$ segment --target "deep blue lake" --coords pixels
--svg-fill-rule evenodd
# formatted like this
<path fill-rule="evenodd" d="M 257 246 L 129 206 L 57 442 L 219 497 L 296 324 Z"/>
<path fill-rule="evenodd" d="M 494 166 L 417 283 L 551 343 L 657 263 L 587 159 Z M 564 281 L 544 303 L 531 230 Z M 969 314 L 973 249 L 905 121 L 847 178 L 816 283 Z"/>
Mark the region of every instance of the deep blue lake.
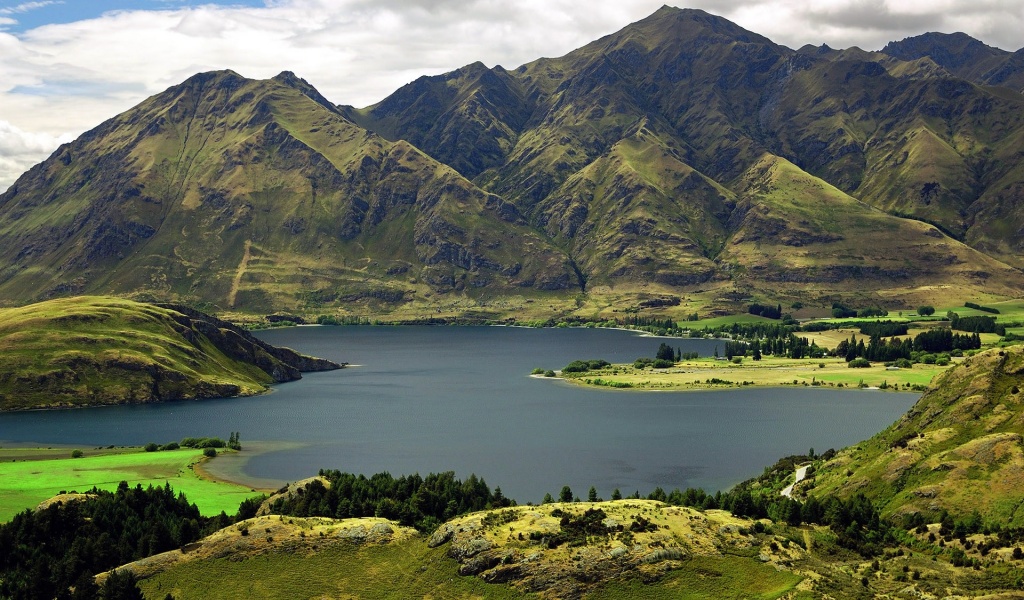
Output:
<path fill-rule="evenodd" d="M 231 431 L 241 431 L 241 440 L 300 442 L 300 447 L 258 455 L 247 462 L 246 475 L 289 482 L 315 474 L 320 467 L 369 474 L 386 470 L 394 475 L 454 470 L 460 478 L 475 473 L 520 502 L 539 502 L 547 491 L 555 495 L 566 484 L 582 497 L 592 484 L 604 498 L 618 487 L 625 495 L 637 490 L 646 495 L 655 487 L 725 489 L 762 471 L 781 456 L 846 446 L 864 439 L 889 425 L 915 402 L 917 394 L 808 388 L 751 389 L 705 392 L 642 392 L 580 388 L 556 381 L 528 377 L 534 367 L 558 369 L 576 358 L 602 358 L 615 362 L 630 362 L 639 356 L 653 356 L 662 339 L 613 330 L 482 327 L 300 327 L 259 332 L 261 339 L 306 353 L 356 365 L 336 372 L 306 374 L 301 381 L 278 385 L 272 393 L 257 397 L 0 415 L 0 443 L 119 445 L 174 441 L 187 436 L 228 436 Z M 671 345 L 708 356 L 721 341 L 669 339 Z"/>

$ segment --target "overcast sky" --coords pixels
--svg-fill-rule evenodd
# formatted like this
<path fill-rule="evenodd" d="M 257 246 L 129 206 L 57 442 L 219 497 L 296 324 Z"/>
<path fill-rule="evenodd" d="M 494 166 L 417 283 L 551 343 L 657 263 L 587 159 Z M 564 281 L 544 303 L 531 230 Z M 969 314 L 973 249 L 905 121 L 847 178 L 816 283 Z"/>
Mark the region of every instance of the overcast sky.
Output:
<path fill-rule="evenodd" d="M 182 0 L 0 0 L 0 192 L 10 186 L 24 170 L 47 157 L 58 145 L 197 72 L 229 68 L 249 78 L 266 78 L 288 69 L 311 83 L 334 103 L 369 106 L 419 76 L 446 72 L 475 61 L 512 68 L 543 56 L 558 56 L 655 12 L 665 0 L 248 0 L 197 2 Z M 794 49 L 806 44 L 879 50 L 886 42 L 930 31 L 962 31 L 993 46 L 1015 51 L 1024 44 L 1024 0 L 693 0 L 680 7 L 705 9 Z"/>

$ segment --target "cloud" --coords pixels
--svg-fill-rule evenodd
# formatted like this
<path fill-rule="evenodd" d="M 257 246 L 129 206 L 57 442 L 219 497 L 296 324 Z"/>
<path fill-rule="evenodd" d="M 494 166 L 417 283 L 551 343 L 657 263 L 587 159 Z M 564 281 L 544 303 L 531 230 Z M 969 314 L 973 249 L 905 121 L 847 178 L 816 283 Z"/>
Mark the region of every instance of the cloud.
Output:
<path fill-rule="evenodd" d="M 27 2 L 11 7 L 4 7 L 0 8 L 0 15 L 7 15 L 20 14 L 48 6 L 55 5 L 64 4 L 64 0 L 46 0 L 42 1 Z"/>
<path fill-rule="evenodd" d="M 8 174 L 19 174 L 49 156 L 60 144 L 72 141 L 72 137 L 68 135 L 62 136 L 53 136 L 46 134 L 26 132 L 6 121 L 0 119 L 0 189 L 6 189 L 14 182 L 14 178 Z"/>
<path fill-rule="evenodd" d="M 0 33 L 0 116 L 37 144 L 75 136 L 197 72 L 229 68 L 247 77 L 266 78 L 288 69 L 303 77 L 334 102 L 359 106 L 371 104 L 419 76 L 446 72 L 477 60 L 510 69 L 543 56 L 559 56 L 656 12 L 665 0 L 593 0 L 583 5 L 577 0 L 268 0 L 264 6 L 237 6 L 161 4 L 161 10 L 120 10 L 78 22 L 42 26 L 16 35 Z M 880 49 L 886 42 L 931 30 L 963 31 L 992 45 L 1011 49 L 1020 44 L 1019 31 L 1024 30 L 1024 3 L 1012 0 L 695 0 L 688 5 L 717 14 L 792 48 L 807 44 Z M 0 162 L 0 190 L 17 176 L 22 163 L 13 166 Z M 5 11 L 41 8 L 47 2 L 25 2 Z M 0 147 L 0 157 L 13 157 Z"/>

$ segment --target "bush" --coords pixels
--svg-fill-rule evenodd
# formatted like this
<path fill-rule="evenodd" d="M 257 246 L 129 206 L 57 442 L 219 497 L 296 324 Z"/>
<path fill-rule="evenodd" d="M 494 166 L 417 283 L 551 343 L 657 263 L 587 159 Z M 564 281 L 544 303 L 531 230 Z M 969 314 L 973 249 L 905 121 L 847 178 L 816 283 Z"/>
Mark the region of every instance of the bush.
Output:
<path fill-rule="evenodd" d="M 951 360 L 950 356 L 944 355 L 939 355 L 936 359 L 935 364 L 939 366 L 946 366 L 950 364 Z"/>
<path fill-rule="evenodd" d="M 217 450 L 212 447 L 208 447 L 203 450 L 203 455 L 207 457 L 215 457 L 217 454 Z"/>
<path fill-rule="evenodd" d="M 174 450 L 178 450 L 181 446 L 176 442 L 171 442 L 162 446 L 161 446 L 160 450 L 165 451 Z"/>
<path fill-rule="evenodd" d="M 670 367 L 674 366 L 674 362 L 669 360 L 661 359 L 656 359 L 652 364 L 653 368 L 658 369 L 670 368 Z"/>
<path fill-rule="evenodd" d="M 155 443 L 153 442 L 149 442 L 151 443 L 146 444 L 144 448 L 146 452 L 155 452 L 159 450 L 159 446 Z"/>
<path fill-rule="evenodd" d="M 929 316 L 935 314 L 935 307 L 928 305 L 922 305 L 917 308 L 917 314 L 923 316 Z"/>
<path fill-rule="evenodd" d="M 545 370 L 542 368 L 537 367 L 539 368 L 534 368 L 531 372 L 531 374 L 536 375 L 540 375 L 544 374 Z"/>
<path fill-rule="evenodd" d="M 544 372 L 544 376 L 547 377 L 555 377 L 556 373 L 552 370 L 547 370 L 545 371 Z"/>
<path fill-rule="evenodd" d="M 84 452 L 81 450 L 76 449 L 72 451 L 71 456 L 73 458 L 80 458 L 84 457 Z"/>
<path fill-rule="evenodd" d="M 861 357 L 858 357 L 849 362 L 848 365 L 849 368 L 866 368 L 871 366 L 871 362 L 866 359 Z"/>

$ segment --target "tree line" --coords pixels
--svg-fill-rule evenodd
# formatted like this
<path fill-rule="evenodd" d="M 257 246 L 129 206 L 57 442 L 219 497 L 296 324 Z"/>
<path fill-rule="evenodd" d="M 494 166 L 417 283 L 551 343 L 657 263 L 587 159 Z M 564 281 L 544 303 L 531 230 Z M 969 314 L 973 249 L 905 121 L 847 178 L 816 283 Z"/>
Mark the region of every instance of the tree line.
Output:
<path fill-rule="evenodd" d="M 342 518 L 375 516 L 390 519 L 425 532 L 431 531 L 445 521 L 462 514 L 492 508 L 500 508 L 514 505 L 513 501 L 503 496 L 500 486 L 491 491 L 483 479 L 471 474 L 465 481 L 456 478 L 454 472 L 432 473 L 423 478 L 417 474 L 395 478 L 388 473 L 380 473 L 369 477 L 333 470 L 321 470 L 319 474 L 330 483 L 326 486 L 318 480 L 312 482 L 299 494 L 293 494 L 275 501 L 270 507 L 272 513 L 298 517 L 315 516 Z"/>
<path fill-rule="evenodd" d="M 142 558 L 184 546 L 232 523 L 232 519 L 222 513 L 218 518 L 202 517 L 196 505 L 189 503 L 183 494 L 175 494 L 169 485 L 162 487 L 131 487 L 123 481 L 114 492 L 92 489 L 87 500 L 53 504 L 40 511 L 27 510 L 18 514 L 9 522 L 0 526 L 0 597 L 15 600 L 38 600 L 69 599 L 82 600 L 123 598 L 135 587 L 134 580 L 126 574 L 114 577 L 113 582 L 101 589 L 92 582 L 94 575 Z"/>

